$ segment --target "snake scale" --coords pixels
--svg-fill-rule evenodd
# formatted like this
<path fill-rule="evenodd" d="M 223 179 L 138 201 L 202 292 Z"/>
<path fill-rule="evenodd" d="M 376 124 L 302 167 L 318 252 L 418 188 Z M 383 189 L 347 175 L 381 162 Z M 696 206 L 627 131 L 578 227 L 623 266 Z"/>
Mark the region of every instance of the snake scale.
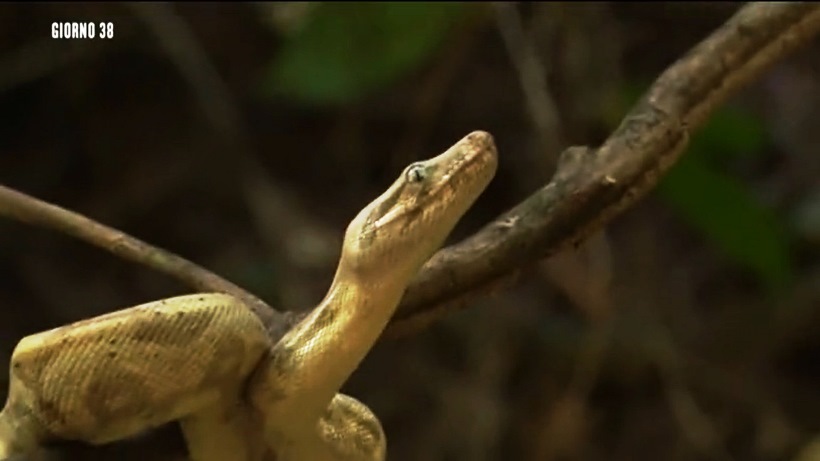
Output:
<path fill-rule="evenodd" d="M 435 158 L 411 164 L 384 193 L 360 211 L 348 226 L 332 286 L 320 304 L 276 342 L 269 338 L 260 320 L 239 300 L 227 294 L 203 293 L 170 298 L 121 310 L 22 338 L 12 354 L 8 399 L 0 415 L 0 459 L 27 453 L 55 441 L 70 440 L 96 445 L 124 439 L 176 420 L 180 423 L 191 461 L 380 461 L 386 458 L 386 440 L 379 420 L 363 403 L 338 392 L 384 330 L 410 280 L 441 245 L 457 223 L 489 183 L 497 168 L 497 154 L 491 135 L 476 130 Z"/>

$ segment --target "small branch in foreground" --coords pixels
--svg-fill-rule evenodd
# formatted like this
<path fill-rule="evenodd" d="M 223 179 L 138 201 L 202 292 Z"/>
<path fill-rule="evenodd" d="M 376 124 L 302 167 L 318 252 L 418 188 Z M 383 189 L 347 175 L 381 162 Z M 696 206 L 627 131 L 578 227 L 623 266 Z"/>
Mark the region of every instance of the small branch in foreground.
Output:
<path fill-rule="evenodd" d="M 228 293 L 244 301 L 265 323 L 272 335 L 277 336 L 279 331 L 286 323 L 283 319 L 284 315 L 274 310 L 257 297 L 229 281 L 179 256 L 151 245 L 113 228 L 104 225 L 78 214 L 0 185 L 0 215 L 37 226 L 55 230 L 104 249 L 121 258 L 149 267 L 178 279 L 196 290 Z"/>

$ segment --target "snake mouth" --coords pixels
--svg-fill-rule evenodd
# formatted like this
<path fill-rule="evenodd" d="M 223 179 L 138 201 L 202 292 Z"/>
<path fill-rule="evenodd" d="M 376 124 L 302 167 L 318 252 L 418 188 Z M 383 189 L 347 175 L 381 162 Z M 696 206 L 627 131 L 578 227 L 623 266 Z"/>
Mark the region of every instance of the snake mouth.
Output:
<path fill-rule="evenodd" d="M 418 240 L 438 241 L 443 239 L 486 187 L 496 172 L 497 166 L 497 153 L 492 136 L 485 131 L 476 131 L 469 134 L 438 156 L 409 165 L 385 192 L 361 211 L 348 228 L 348 233 L 357 237 L 351 241 L 356 241 L 357 253 L 375 246 L 386 252 Z"/>
<path fill-rule="evenodd" d="M 436 213 L 457 215 L 459 218 L 472 204 L 489 184 L 497 169 L 497 152 L 493 138 L 489 133 L 482 131 L 474 131 L 463 138 L 440 155 L 420 163 L 429 167 L 431 171 L 426 183 L 416 191 L 413 202 L 408 204 L 407 209 L 426 210 Z"/>
<path fill-rule="evenodd" d="M 480 194 L 492 178 L 497 170 L 497 150 L 492 135 L 484 131 L 473 131 L 439 156 L 429 160 L 429 162 L 438 162 L 449 166 L 439 182 L 443 184 L 449 184 L 453 187 L 471 187 L 477 189 L 476 195 Z"/>

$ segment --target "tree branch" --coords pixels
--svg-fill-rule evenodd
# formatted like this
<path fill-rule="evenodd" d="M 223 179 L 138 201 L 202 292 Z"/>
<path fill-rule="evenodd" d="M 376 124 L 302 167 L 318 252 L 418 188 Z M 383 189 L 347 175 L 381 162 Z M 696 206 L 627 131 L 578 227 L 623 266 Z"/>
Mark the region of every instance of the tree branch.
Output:
<path fill-rule="evenodd" d="M 665 71 L 627 115 L 615 132 L 597 149 L 571 147 L 564 152 L 553 180 L 541 189 L 464 241 L 438 252 L 425 266 L 407 290 L 397 313 L 387 331 L 387 336 L 396 336 L 416 331 L 453 309 L 460 307 L 467 298 L 487 289 L 514 271 L 580 242 L 649 191 L 682 154 L 688 142 L 689 133 L 701 127 L 714 109 L 776 62 L 810 40 L 820 29 L 820 5 L 813 3 L 788 2 L 784 3 L 752 3 L 745 6 L 720 28 Z"/>
<path fill-rule="evenodd" d="M 81 215 L 0 185 L 0 215 L 41 227 L 52 229 L 104 249 L 119 257 L 148 267 L 171 276 L 197 290 L 229 293 L 242 300 L 266 323 L 272 336 L 279 337 L 286 322 L 283 315 L 252 294 L 229 281 L 181 257 L 137 239 L 118 230 L 99 223 Z"/>

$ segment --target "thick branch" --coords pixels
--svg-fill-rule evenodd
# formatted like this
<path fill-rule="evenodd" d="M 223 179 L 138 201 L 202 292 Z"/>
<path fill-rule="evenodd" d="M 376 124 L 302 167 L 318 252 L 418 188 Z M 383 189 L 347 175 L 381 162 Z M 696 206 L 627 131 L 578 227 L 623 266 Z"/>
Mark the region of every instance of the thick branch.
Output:
<path fill-rule="evenodd" d="M 496 281 L 518 269 L 580 242 L 588 235 L 606 224 L 628 206 L 648 192 L 685 150 L 689 133 L 701 126 L 715 108 L 773 64 L 813 37 L 820 28 L 820 4 L 792 2 L 788 3 L 753 3 L 744 7 L 719 29 L 665 71 L 630 112 L 615 132 L 597 149 L 571 148 L 564 152 L 557 171 L 550 183 L 464 241 L 440 251 L 427 264 L 409 287 L 387 334 L 392 336 L 414 331 L 462 304 L 466 297 L 486 289 Z"/>

